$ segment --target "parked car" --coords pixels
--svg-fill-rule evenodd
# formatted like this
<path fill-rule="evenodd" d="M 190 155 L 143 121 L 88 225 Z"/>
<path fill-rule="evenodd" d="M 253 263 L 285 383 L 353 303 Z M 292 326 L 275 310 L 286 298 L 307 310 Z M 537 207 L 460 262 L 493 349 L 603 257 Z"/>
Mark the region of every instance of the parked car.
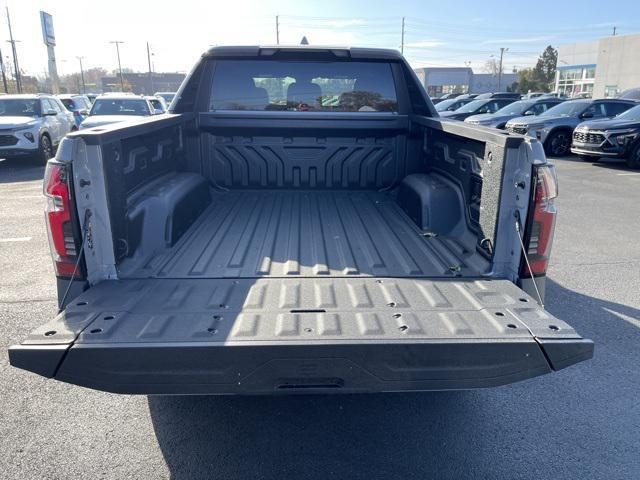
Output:
<path fill-rule="evenodd" d="M 63 104 L 59 100 L 52 96 L 44 94 L 13 94 L 0 96 L 0 158 L 13 158 L 34 157 L 44 162 L 53 156 L 56 148 L 64 136 L 72 130 L 75 126 L 73 114 L 67 111 Z"/>
<path fill-rule="evenodd" d="M 531 100 L 524 100 L 516 101 L 504 107 L 493 113 L 474 115 L 466 118 L 464 122 L 482 125 L 500 129 L 504 129 L 506 122 L 511 119 L 523 116 L 535 115 L 539 115 L 563 101 L 559 99 L 539 97 Z"/>
<path fill-rule="evenodd" d="M 462 99 L 458 98 L 451 99 L 445 100 L 436 104 L 435 107 L 436 111 L 441 112 L 450 111 L 454 111 L 463 106 L 473 101 L 473 98 L 466 98 Z"/>
<path fill-rule="evenodd" d="M 433 98 L 431 99 L 433 104 L 437 104 L 446 100 L 448 100 L 456 98 L 462 95 L 461 93 L 446 93 L 448 94 L 444 94 L 439 97 Z"/>
<path fill-rule="evenodd" d="M 621 92 L 618 98 L 624 99 L 635 100 L 640 100 L 640 88 L 631 88 Z"/>
<path fill-rule="evenodd" d="M 468 94 L 463 94 L 457 97 L 456 98 L 460 100 L 465 99 L 474 99 L 480 94 L 474 93 L 466 93 Z"/>
<path fill-rule="evenodd" d="M 521 99 L 522 94 L 515 92 L 492 92 L 480 94 L 475 97 L 477 99 L 487 99 L 506 98 L 510 99 L 517 100 Z"/>
<path fill-rule="evenodd" d="M 61 94 L 56 96 L 68 110 L 74 115 L 75 129 L 79 128 L 79 127 L 82 122 L 88 115 L 92 105 L 92 103 L 86 95 L 74 94 Z"/>
<path fill-rule="evenodd" d="M 571 152 L 577 155 L 583 160 L 593 162 L 598 161 L 601 157 L 624 158 L 630 168 L 640 168 L 640 105 L 637 105 L 611 119 L 587 121 L 579 124 L 574 131 Z"/>
<path fill-rule="evenodd" d="M 440 113 L 440 116 L 448 119 L 464 121 L 467 117 L 480 114 L 493 113 L 515 101 L 515 99 L 509 98 L 483 99 L 476 98 L 472 101 L 460 107 L 454 111 L 445 111 Z"/>
<path fill-rule="evenodd" d="M 532 99 L 546 95 L 546 93 L 544 92 L 530 92 L 521 96 L 523 100 L 528 100 Z"/>
<path fill-rule="evenodd" d="M 556 176 L 539 143 L 459 122 L 441 121 L 406 60 L 393 50 L 275 47 L 265 56 L 261 47 L 216 47 L 203 54 L 172 105 L 172 113 L 115 129 L 80 131 L 66 137 L 59 156 L 47 165 L 44 184 L 50 207 L 47 217 L 62 312 L 8 352 L 11 365 L 59 380 L 111 392 L 145 394 L 241 394 L 338 393 L 464 389 L 501 385 L 548 373 L 592 357 L 593 344 L 541 307 L 555 221 Z"/>
<path fill-rule="evenodd" d="M 508 121 L 505 128 L 512 133 L 524 134 L 536 138 L 542 142 L 548 155 L 558 157 L 568 154 L 570 150 L 573 131 L 578 124 L 586 120 L 612 118 L 638 104 L 634 101 L 615 99 L 575 99 L 566 101 L 537 116 L 531 117 L 520 117 Z"/>
<path fill-rule="evenodd" d="M 89 113 L 89 116 L 80 124 L 80 129 L 84 129 L 124 121 L 129 121 L 145 117 L 154 114 L 154 109 L 148 100 L 143 97 L 131 94 L 115 94 L 111 93 L 101 95 L 97 97 Z"/>
<path fill-rule="evenodd" d="M 167 105 L 163 97 L 155 96 L 145 96 L 144 98 L 148 100 L 154 110 L 154 114 L 161 114 L 167 112 Z"/>
<path fill-rule="evenodd" d="M 163 98 L 167 106 L 167 108 L 169 107 L 176 94 L 176 92 L 158 92 L 154 93 L 154 96 L 161 97 Z"/>

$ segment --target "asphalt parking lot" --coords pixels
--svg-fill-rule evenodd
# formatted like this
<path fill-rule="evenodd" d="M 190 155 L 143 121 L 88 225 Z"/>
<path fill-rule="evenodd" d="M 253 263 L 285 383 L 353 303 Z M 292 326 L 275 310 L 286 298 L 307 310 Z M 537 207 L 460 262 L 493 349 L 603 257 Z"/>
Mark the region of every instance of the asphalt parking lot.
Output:
<path fill-rule="evenodd" d="M 214 479 L 280 478 L 597 479 L 640 479 L 640 173 L 609 161 L 594 165 L 572 158 L 556 160 L 560 184 L 559 215 L 547 290 L 547 309 L 596 342 L 595 359 L 553 374 L 497 389 L 464 392 L 343 396 L 258 398 L 212 397 L 138 397 L 107 394 L 46 380 L 8 366 L 7 347 L 56 314 L 55 287 L 42 212 L 41 180 L 44 167 L 29 163 L 0 161 L 0 473 L 3 479 L 57 478 Z"/>

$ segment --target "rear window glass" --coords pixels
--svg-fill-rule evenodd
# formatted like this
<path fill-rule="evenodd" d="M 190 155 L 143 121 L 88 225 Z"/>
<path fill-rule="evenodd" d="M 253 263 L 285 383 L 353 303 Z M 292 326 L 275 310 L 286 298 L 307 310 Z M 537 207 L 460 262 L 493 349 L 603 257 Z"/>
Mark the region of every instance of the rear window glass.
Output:
<path fill-rule="evenodd" d="M 61 99 L 61 101 L 68 110 L 72 110 L 76 108 L 77 108 L 72 99 Z"/>
<path fill-rule="evenodd" d="M 146 101 L 142 99 L 113 99 L 106 98 L 102 99 L 97 99 L 93 105 L 90 115 L 130 115 L 145 116 L 150 114 Z"/>
<path fill-rule="evenodd" d="M 217 62 L 214 74 L 210 106 L 211 110 L 284 111 L 360 112 L 397 112 L 397 101 L 391 66 L 387 63 L 357 62 L 317 62 L 222 60 Z"/>

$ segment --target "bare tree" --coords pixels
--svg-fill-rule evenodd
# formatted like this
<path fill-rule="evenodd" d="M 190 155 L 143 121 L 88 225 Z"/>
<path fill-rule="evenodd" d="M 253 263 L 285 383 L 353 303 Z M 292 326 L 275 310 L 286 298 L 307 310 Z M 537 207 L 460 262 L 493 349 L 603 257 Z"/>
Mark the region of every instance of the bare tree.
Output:
<path fill-rule="evenodd" d="M 493 74 L 491 75 L 496 76 L 498 75 L 499 67 L 499 62 L 497 59 L 493 58 L 489 58 L 485 63 L 482 69 L 483 72 Z"/>

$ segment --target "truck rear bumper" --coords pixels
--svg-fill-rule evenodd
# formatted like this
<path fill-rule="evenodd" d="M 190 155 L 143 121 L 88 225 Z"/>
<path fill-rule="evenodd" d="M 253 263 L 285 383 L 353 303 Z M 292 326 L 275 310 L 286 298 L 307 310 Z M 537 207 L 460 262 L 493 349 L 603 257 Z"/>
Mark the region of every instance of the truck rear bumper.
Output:
<path fill-rule="evenodd" d="M 65 382 L 108 392 L 132 394 L 269 394 L 303 392 L 340 392 L 347 393 L 468 389 L 499 386 L 544 374 L 590 358 L 593 352 L 593 344 L 587 340 L 561 341 L 550 346 L 527 340 L 501 341 L 487 341 L 372 343 L 364 344 L 276 345 L 150 344 L 123 345 L 113 344 L 74 346 L 66 352 L 45 347 L 17 346 L 10 349 L 11 365 L 45 374 Z M 56 370 L 42 371 L 38 365 L 54 365 L 56 354 L 61 362 Z"/>
<path fill-rule="evenodd" d="M 347 278 L 324 279 L 152 280 L 105 282 L 83 293 L 58 317 L 31 334 L 25 342 L 8 350 L 11 365 L 65 382 L 110 392 L 136 394 L 271 394 L 286 393 L 418 391 L 481 388 L 507 384 L 551 372 L 590 358 L 593 354 L 593 342 L 581 338 L 570 326 L 548 314 L 530 297 L 506 280 L 454 280 Z"/>

